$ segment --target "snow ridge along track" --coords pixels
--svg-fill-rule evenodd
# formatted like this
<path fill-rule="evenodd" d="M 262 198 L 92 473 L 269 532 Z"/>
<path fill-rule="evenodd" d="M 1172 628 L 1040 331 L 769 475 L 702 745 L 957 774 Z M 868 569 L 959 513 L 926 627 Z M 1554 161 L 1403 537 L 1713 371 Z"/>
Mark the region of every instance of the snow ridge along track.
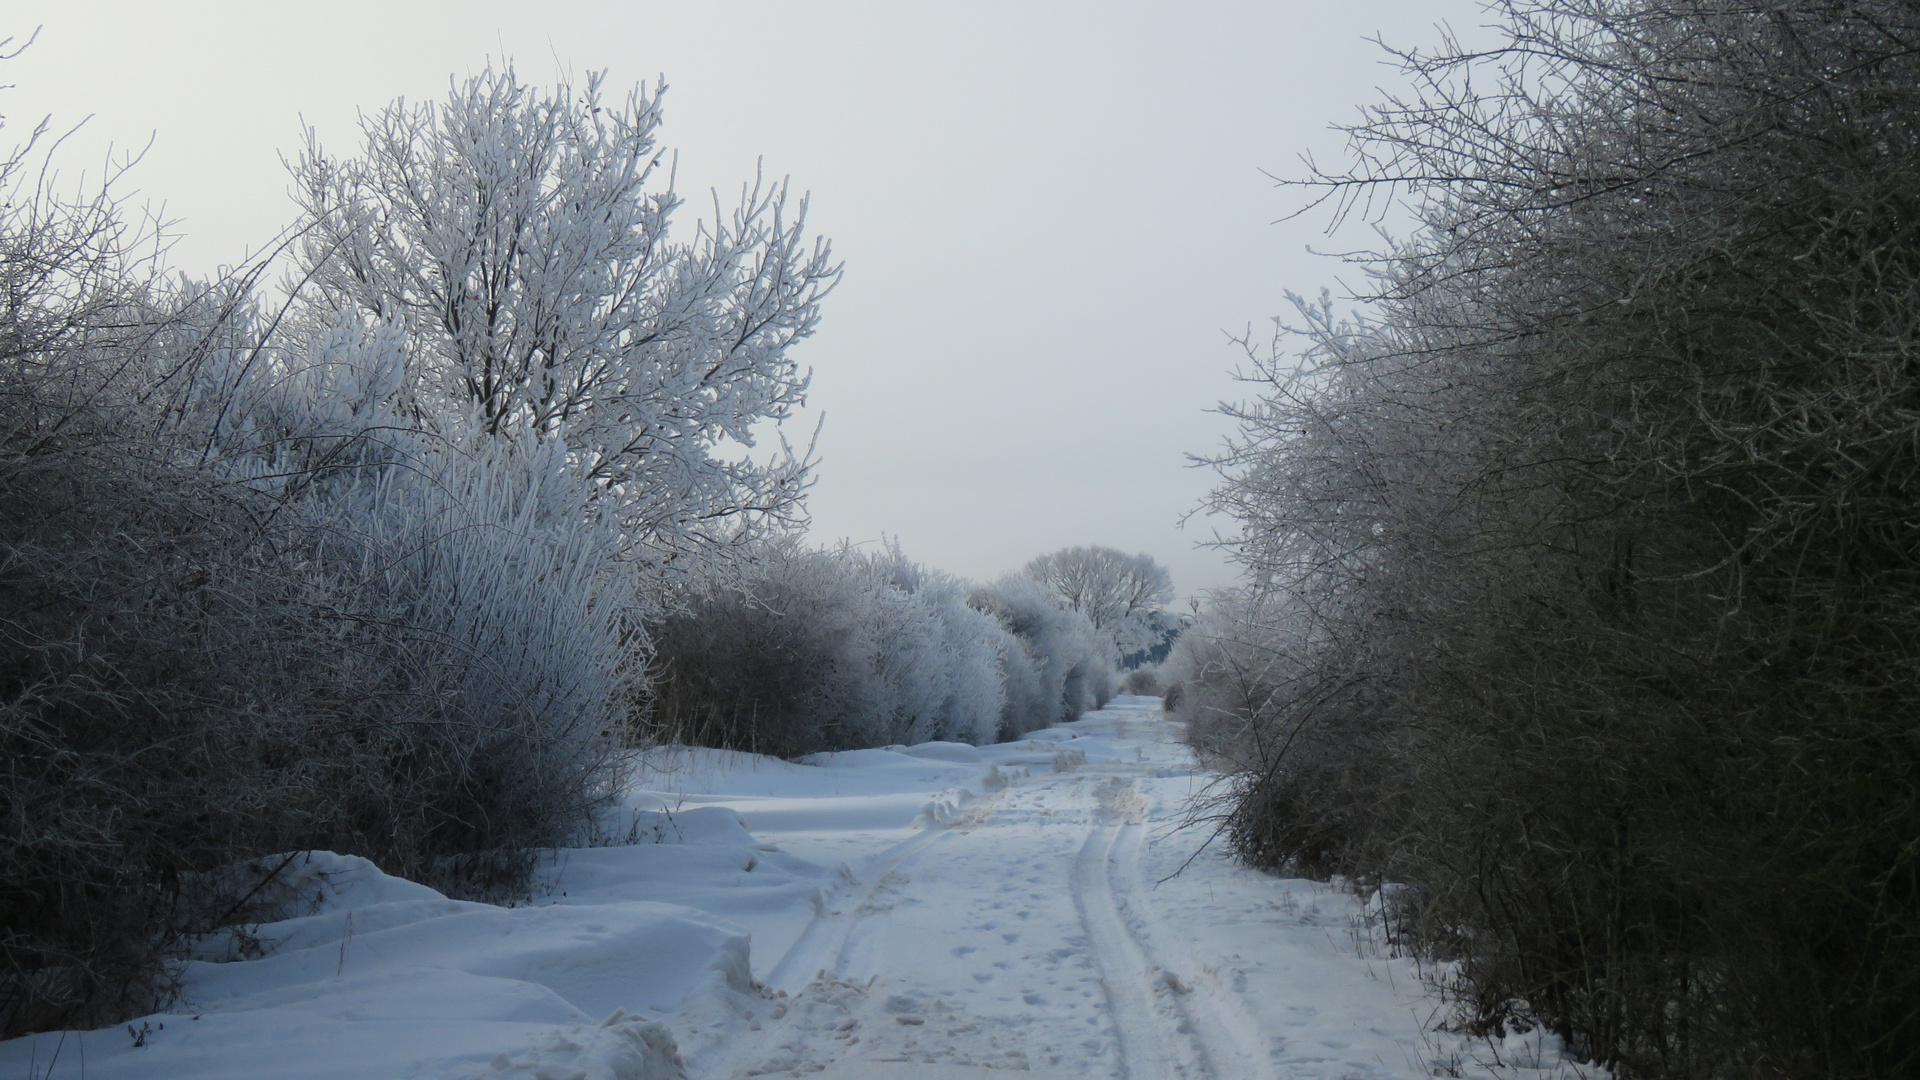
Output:
<path fill-rule="evenodd" d="M 1238 995 L 1222 983 L 1217 972 L 1185 955 L 1169 955 L 1156 946 L 1152 932 L 1151 905 L 1142 895 L 1145 879 L 1140 864 L 1147 826 L 1128 823 L 1116 836 L 1108 869 L 1119 909 L 1130 932 L 1154 967 L 1150 985 L 1156 993 L 1170 995 L 1186 1035 L 1193 1040 L 1215 1077 L 1224 1080 L 1270 1076 L 1259 1025 Z"/>
<path fill-rule="evenodd" d="M 821 975 L 841 976 L 854 943 L 856 924 L 871 911 L 877 893 L 887 884 L 896 867 L 948 833 L 948 826 L 931 825 L 889 849 L 878 859 L 868 881 L 835 891 L 839 894 L 828 898 L 812 921 L 764 980 L 768 988 L 794 993 Z"/>
<path fill-rule="evenodd" d="M 1143 806 L 1132 782 L 1109 776 L 1096 790 L 1102 821 L 1093 828 L 1072 863 L 1071 887 L 1106 993 L 1124 1067 L 1128 1080 L 1200 1080 L 1219 1076 L 1180 998 L 1181 984 L 1154 961 L 1122 909 L 1121 895 L 1115 884 L 1116 851 L 1125 836 L 1137 847 Z M 1116 823 L 1114 817 L 1133 819 Z"/>
<path fill-rule="evenodd" d="M 860 949 L 859 923 L 876 909 L 879 894 L 894 884 L 894 870 L 955 830 L 973 828 L 984 822 L 1010 783 L 997 769 L 990 771 L 984 795 L 959 789 L 943 792 L 922 812 L 920 831 L 888 848 L 867 867 L 865 882 L 852 880 L 825 899 L 814 919 L 764 979 L 770 989 L 795 993 L 820 976 L 847 978 L 857 973 L 849 969 Z"/>

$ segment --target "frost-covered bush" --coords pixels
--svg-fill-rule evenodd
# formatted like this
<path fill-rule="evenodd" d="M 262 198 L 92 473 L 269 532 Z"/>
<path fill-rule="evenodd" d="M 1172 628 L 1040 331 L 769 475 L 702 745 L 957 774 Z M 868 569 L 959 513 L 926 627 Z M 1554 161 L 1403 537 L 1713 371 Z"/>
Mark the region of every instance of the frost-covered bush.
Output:
<path fill-rule="evenodd" d="M 1125 674 L 1120 681 L 1118 693 L 1135 696 L 1158 696 L 1162 690 L 1157 667 L 1136 667 Z"/>
<path fill-rule="evenodd" d="M 1500 41 L 1402 55 L 1417 90 L 1371 110 L 1354 129 L 1353 171 L 1313 177 L 1336 200 L 1392 191 L 1416 211 L 1418 227 L 1374 263 L 1377 300 L 1366 319 L 1342 322 L 1326 304 L 1303 304 L 1305 355 L 1259 355 L 1215 507 L 1242 520 L 1237 553 L 1274 617 L 1246 623 L 1281 692 L 1227 701 L 1259 758 L 1244 775 L 1236 836 L 1249 857 L 1397 883 L 1406 941 L 1447 957 L 1462 1021 L 1485 1032 L 1547 1026 L 1623 1077 L 1909 1076 L 1920 1062 L 1920 815 L 1914 725 L 1920 702 L 1920 265 L 1912 235 L 1920 191 L 1920 22 L 1910 4 L 1687 0 L 1512 0 L 1494 5 Z"/>
<path fill-rule="evenodd" d="M 967 606 L 961 583 L 908 561 L 893 547 L 875 556 L 844 548 L 811 549 L 789 540 L 761 545 L 692 586 L 651 628 L 657 652 L 652 718 L 663 739 L 791 756 L 814 751 L 944 739 L 982 744 L 996 738 L 1005 697 L 1001 658 L 1016 646 L 991 618 Z"/>
<path fill-rule="evenodd" d="M 531 848 L 568 840 L 608 793 L 649 648 L 637 611 L 660 608 L 664 567 L 710 572 L 730 548 L 793 518 L 805 477 L 801 461 L 742 462 L 721 444 L 751 444 L 753 424 L 784 416 L 806 385 L 785 350 L 810 331 L 837 270 L 788 211 L 784 187 L 751 190 L 737 213 L 680 243 L 666 238 L 672 193 L 649 189 L 657 97 L 601 108 L 596 86 L 544 96 L 492 72 L 455 91 L 440 110 L 388 109 L 369 122 L 367 156 L 347 162 L 310 152 L 296 168 L 307 213 L 294 296 L 263 316 L 257 265 L 208 284 L 170 278 L 127 254 L 137 242 L 110 196 L 64 203 L 0 162 L 0 538 L 0 969 L 0 1034 L 113 1019 L 164 998 L 167 948 L 239 912 L 251 884 L 213 870 L 275 851 L 327 847 L 467 895 L 511 892 L 523 884 Z M 874 641 L 875 675 L 840 689 L 882 699 L 875 723 L 927 724 L 943 738 L 982 730 L 981 665 L 954 660 L 925 677 L 926 658 L 996 647 L 946 583 L 885 589 L 871 566 L 862 585 L 900 632 Z"/>
<path fill-rule="evenodd" d="M 966 583 L 906 559 L 894 544 L 881 553 L 864 557 L 871 571 L 911 598 L 914 615 L 929 632 L 913 637 L 922 644 L 916 663 L 899 665 L 902 679 L 919 681 L 924 698 L 911 715 L 919 719 L 899 741 L 910 743 L 938 739 L 984 744 L 997 740 L 1006 694 L 1001 658 L 1008 649 L 1007 634 L 993 618 L 968 606 Z"/>
<path fill-rule="evenodd" d="M 944 739 L 981 744 L 1019 736 L 1104 705 L 1111 693 L 1110 642 L 1082 614 L 1063 607 L 1032 579 L 1016 575 L 989 586 L 972 585 L 907 560 L 895 546 L 870 554 L 849 548 L 813 549 L 788 539 L 755 545 L 740 558 L 695 580 L 648 626 L 656 651 L 652 704 L 654 727 L 662 739 L 789 756 L 818 751 Z"/>
<path fill-rule="evenodd" d="M 626 741 L 631 676 L 640 666 L 626 635 L 632 578 L 614 558 L 618 535 L 585 511 L 583 485 L 570 473 L 563 447 L 485 440 L 448 448 L 355 482 L 300 508 L 328 522 L 313 559 L 350 619 L 340 645 L 379 661 L 365 672 L 385 700 L 380 712 L 395 784 L 386 816 L 421 838 L 424 856 L 503 861 L 505 887 L 514 887 L 522 850 L 563 842 L 587 823 L 609 788 L 613 752 Z M 402 862 L 395 872 L 433 871 Z"/>
<path fill-rule="evenodd" d="M 190 338 L 216 350 L 226 331 L 128 256 L 126 227 L 107 195 L 74 206 L 22 184 L 0 205 L 0 510 L 0 857 L 0 1034 L 105 1021 L 150 1007 L 166 994 L 165 948 L 235 902 L 231 895 L 188 904 L 179 884 L 194 873 L 252 853 L 314 838 L 345 818 L 339 784 L 356 763 L 356 747 L 326 738 L 315 721 L 351 693 L 314 611 L 325 599 L 302 568 L 300 546 L 264 503 L 206 466 L 214 452 L 204 426 L 189 423 L 205 356 L 174 347 Z"/>
<path fill-rule="evenodd" d="M 1226 589 L 1213 592 L 1193 625 L 1175 641 L 1166 661 L 1159 667 L 1159 679 L 1167 688 L 1164 700 L 1168 717 L 1188 725 L 1187 741 L 1207 756 L 1229 768 L 1255 769 L 1260 759 L 1252 730 L 1257 720 L 1270 712 L 1272 699 L 1282 691 L 1286 678 L 1286 651 L 1269 628 L 1276 625 L 1264 617 L 1262 598 L 1243 589 Z"/>
<path fill-rule="evenodd" d="M 398 871 L 468 892 L 515 889 L 532 846 L 559 843 L 588 822 L 607 789 L 629 694 L 621 618 L 632 598 L 611 528 L 585 508 L 587 494 L 558 446 L 469 439 L 464 445 L 405 428 L 389 406 L 395 337 L 379 328 L 345 331 L 298 353 L 264 340 L 241 287 L 123 281 L 124 293 L 13 355 L 0 378 L 0 556 L 0 630 L 10 649 L 0 680 L 0 738 L 6 745 L 0 913 L 7 928 L 4 1027 L 9 1033 L 142 1011 L 164 994 L 164 950 L 238 902 L 221 888 L 185 894 L 180 885 L 222 864 L 276 850 L 318 847 L 365 854 Z"/>
<path fill-rule="evenodd" d="M 140 406 L 157 389 L 138 351 L 169 318 L 152 297 L 154 270 L 126 254 L 135 240 L 109 193 L 68 203 L 29 179 L 19 155 L 0 163 L 0 644 L 0 1011 L 0 1037 L 73 1022 L 106 1022 L 150 1004 L 166 990 L 161 948 L 177 920 L 172 883 L 183 869 L 223 857 L 282 827 L 309 786 L 300 764 L 298 706 L 284 707 L 304 659 L 297 651 L 253 653 L 299 624 L 296 593 L 260 545 L 246 510 L 157 436 L 161 411 Z"/>
<path fill-rule="evenodd" d="M 1303 632 L 1311 625 L 1282 593 L 1243 588 L 1216 591 L 1194 624 L 1182 633 L 1159 672 L 1167 687 L 1163 701 L 1169 718 L 1187 724 L 1186 739 L 1207 762 L 1232 777 L 1215 804 L 1239 853 L 1257 864 L 1320 877 L 1365 865 L 1353 838 L 1357 821 L 1382 819 L 1400 808 L 1388 775 L 1390 727 L 1365 720 L 1364 668 Z M 1339 723 L 1322 722 L 1324 713 L 1339 716 Z"/>
<path fill-rule="evenodd" d="M 489 430 L 471 413 L 444 412 L 423 418 L 404 376 L 413 341 L 393 319 L 368 326 L 348 311 L 312 341 L 271 339 L 243 299 L 203 289 L 185 297 L 176 326 L 147 346 L 148 364 L 193 367 L 196 376 L 171 411 L 183 435 L 202 440 L 202 468 L 272 516 L 278 542 L 298 552 L 332 645 L 353 667 L 355 723 L 381 762 L 374 798 L 390 835 L 407 838 L 377 856 L 396 872 L 443 880 L 449 856 L 512 887 L 523 849 L 561 841 L 587 821 L 606 788 L 613 750 L 624 737 L 630 675 L 638 669 L 627 634 L 634 582 L 612 515 L 598 506 L 564 443 L 523 432 Z"/>
<path fill-rule="evenodd" d="M 332 803 L 333 764 L 352 753 L 314 740 L 307 711 L 317 665 L 324 672 L 329 659 L 312 638 L 303 588 L 259 542 L 251 520 L 220 486 L 191 470 L 169 469 L 123 439 L 118 417 L 64 413 L 57 439 L 35 418 L 13 382 L 0 403 L 0 757 L 0 1037 L 56 1026 L 104 1023 L 149 1009 L 165 992 L 164 947 L 205 912 L 178 909 L 178 877 L 317 829 Z"/>
<path fill-rule="evenodd" d="M 784 541 L 747 550 L 738 561 L 698 579 L 648 627 L 656 648 L 651 706 L 654 729 L 665 740 L 789 756 L 820 749 L 875 745 L 888 741 L 887 719 L 892 705 L 877 675 L 879 649 L 874 627 L 875 609 L 890 599 L 850 561 Z"/>
<path fill-rule="evenodd" d="M 1013 738 L 1055 723 L 1077 719 L 1083 712 L 1103 706 L 1111 696 L 1111 642 L 1083 614 L 1063 606 L 1042 584 L 1025 575 L 1012 575 L 970 590 L 970 605 L 994 617 L 1025 654 L 1024 664 L 1017 659 L 1008 662 L 1008 692 L 1000 729 L 1002 738 Z"/>
<path fill-rule="evenodd" d="M 1010 740 L 1058 721 L 1059 686 L 1049 682 L 1046 676 L 1049 665 L 1032 648 L 1029 643 L 1002 620 L 996 618 L 1005 632 L 999 641 L 1000 667 L 1003 678 L 1004 697 L 997 729 L 999 740 Z M 979 604 L 979 593 L 976 589 L 972 595 L 974 604 Z"/>

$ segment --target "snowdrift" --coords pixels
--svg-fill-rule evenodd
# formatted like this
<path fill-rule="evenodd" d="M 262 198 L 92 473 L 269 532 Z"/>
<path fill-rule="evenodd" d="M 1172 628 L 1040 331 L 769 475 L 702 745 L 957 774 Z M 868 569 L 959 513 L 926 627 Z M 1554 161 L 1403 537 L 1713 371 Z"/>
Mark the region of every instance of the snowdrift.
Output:
<path fill-rule="evenodd" d="M 516 908 L 452 899 L 424 885 L 384 873 L 367 859 L 320 850 L 259 859 L 255 865 L 281 868 L 264 900 L 269 920 L 225 929 L 196 942 L 176 970 L 183 991 L 171 1009 L 108 1029 L 46 1033 L 0 1043 L 0 1076 L 104 1080 L 318 1080 L 388 1076 L 666 1080 L 685 1076 L 675 1032 L 726 1031 L 766 989 L 755 980 L 754 945 L 766 971 L 794 945 L 848 870 L 795 857 L 754 838 L 753 819 L 782 823 L 803 812 L 821 828 L 919 830 L 962 822 L 976 797 L 1026 773 L 1070 770 L 1087 756 L 1055 737 L 982 747 L 946 742 L 817 755 L 796 763 L 747 753 L 674 746 L 644 752 L 634 763 L 638 782 L 597 823 L 597 844 L 552 852 L 542 865 L 531 901 Z"/>

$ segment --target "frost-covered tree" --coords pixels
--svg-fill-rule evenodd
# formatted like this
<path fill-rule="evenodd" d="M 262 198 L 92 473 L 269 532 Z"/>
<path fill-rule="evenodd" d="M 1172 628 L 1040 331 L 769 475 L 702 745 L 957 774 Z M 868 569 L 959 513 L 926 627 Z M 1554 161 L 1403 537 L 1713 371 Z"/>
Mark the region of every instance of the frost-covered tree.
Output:
<path fill-rule="evenodd" d="M 427 430 L 467 415 L 488 434 L 563 441 L 575 469 L 614 512 L 625 533 L 661 559 L 742 537 L 755 523 L 797 521 L 807 468 L 789 452 L 758 462 L 722 448 L 755 445 L 756 424 L 783 419 L 801 401 L 808 381 L 789 351 L 817 326 L 820 302 L 840 276 L 826 243 L 805 234 L 806 199 L 792 199 L 786 183 L 752 182 L 733 209 L 680 234 L 669 228 L 682 199 L 670 187 L 657 141 L 663 86 L 609 101 L 599 76 L 542 90 L 521 83 L 510 66 L 460 82 L 439 105 L 395 102 L 363 119 L 364 146 L 357 158 L 329 155 L 313 135 L 292 168 L 303 221 L 297 288 L 313 333 L 347 312 L 401 324 L 412 342 L 401 388 L 406 410 Z"/>
<path fill-rule="evenodd" d="M 1112 640 L 1116 656 L 1129 654 L 1157 643 L 1157 635 L 1149 617 L 1174 596 L 1170 573 L 1146 553 L 1132 555 L 1102 546 L 1075 546 L 1035 558 L 1023 569 L 1026 575 L 1041 583 L 1062 605 L 1085 616 L 1094 627 Z"/>

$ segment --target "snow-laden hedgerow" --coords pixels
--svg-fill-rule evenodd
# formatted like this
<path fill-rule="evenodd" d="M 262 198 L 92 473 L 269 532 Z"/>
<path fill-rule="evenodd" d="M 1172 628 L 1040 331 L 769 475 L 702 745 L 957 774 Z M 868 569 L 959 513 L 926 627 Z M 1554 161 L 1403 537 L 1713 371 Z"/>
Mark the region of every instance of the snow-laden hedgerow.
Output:
<path fill-rule="evenodd" d="M 895 547 L 871 554 L 845 548 L 810 549 L 790 540 L 765 545 L 695 584 L 650 628 L 657 652 L 653 707 L 655 729 L 667 740 L 784 755 L 940 739 L 980 744 L 1013 737 L 1104 704 L 1110 679 L 1101 637 L 1083 617 L 1062 607 L 1026 578 L 1013 578 L 994 586 L 976 587 L 909 561 Z"/>
<path fill-rule="evenodd" d="M 1353 172 L 1311 178 L 1334 198 L 1404 197 L 1419 227 L 1375 262 L 1376 305 L 1358 322 L 1303 303 L 1305 352 L 1258 355 L 1214 507 L 1241 519 L 1236 551 L 1272 618 L 1233 619 L 1247 634 L 1221 656 L 1260 672 L 1273 691 L 1228 702 L 1255 751 L 1231 825 L 1250 859 L 1402 884 L 1393 894 L 1406 942 L 1446 957 L 1463 1023 L 1491 1032 L 1546 1026 L 1621 1075 L 1684 1078 L 1909 1076 L 1920 1062 L 1920 803 L 1914 721 L 1920 697 L 1920 249 L 1913 243 L 1920 179 L 1920 26 L 1911 4 L 1684 0 L 1511 0 L 1494 4 L 1495 44 L 1403 54 L 1417 92 L 1368 111 L 1355 127 Z"/>
<path fill-rule="evenodd" d="M 1013 737 L 1079 716 L 1082 712 L 1102 707 L 1111 696 L 1112 642 L 1082 614 L 1064 606 L 1041 584 L 1027 575 L 1013 575 L 971 589 L 970 604 L 992 615 L 1019 645 L 1019 655 L 1010 655 L 1004 668 L 1009 672 L 1007 702 L 1000 727 L 1004 737 Z"/>
<path fill-rule="evenodd" d="M 958 586 L 890 551 L 875 557 L 847 549 L 811 549 L 787 540 L 758 546 L 749 555 L 691 585 L 671 610 L 650 627 L 656 650 L 653 720 L 663 739 L 782 755 L 934 739 L 991 741 L 1000 703 L 992 622 L 950 600 Z"/>
<path fill-rule="evenodd" d="M 4 396 L 6 586 L 0 624 L 12 649 L 0 734 L 8 743 L 6 865 L 7 1031 L 110 1015 L 152 1003 L 168 942 L 236 909 L 247 889 L 194 887 L 196 876 L 228 861 L 300 846 L 359 852 L 405 874 L 470 892 L 515 889 L 533 846 L 557 844 L 586 826 L 610 787 L 636 663 L 623 631 L 633 592 L 614 529 L 587 507 L 587 491 L 558 445 L 427 434 L 394 409 L 392 369 L 404 339 L 390 328 L 346 326 L 302 351 L 268 341 L 242 292 L 187 284 L 137 288 L 97 317 L 114 331 L 47 345 L 9 369 Z"/>

